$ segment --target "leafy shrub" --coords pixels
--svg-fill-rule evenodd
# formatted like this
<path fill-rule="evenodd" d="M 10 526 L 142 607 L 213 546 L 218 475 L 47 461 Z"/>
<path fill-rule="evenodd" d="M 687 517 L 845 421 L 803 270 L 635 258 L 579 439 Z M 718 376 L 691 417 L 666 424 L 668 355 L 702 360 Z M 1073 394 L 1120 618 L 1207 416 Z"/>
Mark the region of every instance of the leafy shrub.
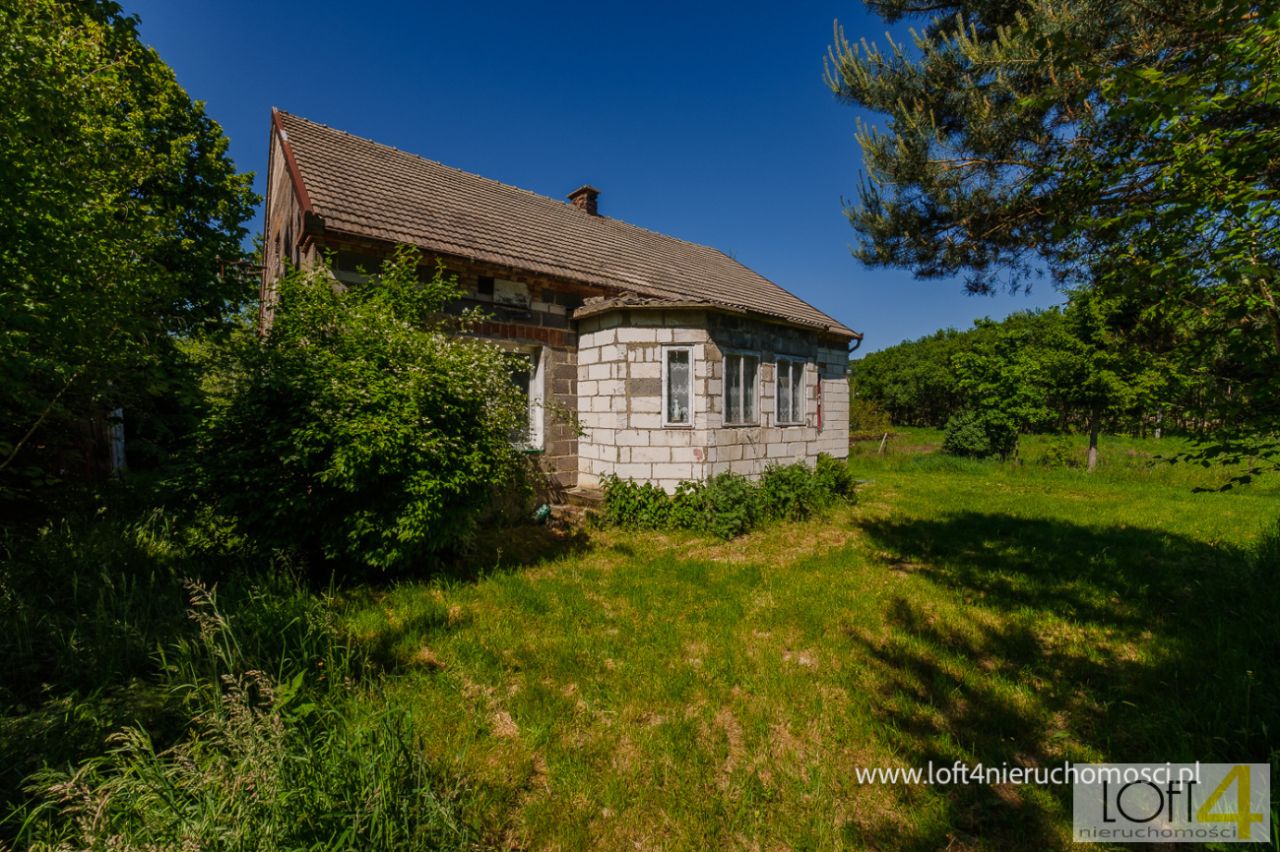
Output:
<path fill-rule="evenodd" d="M 839 501 L 853 502 L 855 482 L 846 463 L 822 453 L 814 470 L 801 463 L 768 466 L 758 484 L 728 471 L 703 482 L 681 481 L 670 498 L 659 486 L 622 480 L 612 476 L 605 479 L 602 521 L 607 525 L 636 529 L 687 529 L 712 535 L 727 540 L 749 531 L 768 519 L 791 520 L 804 519 L 823 507 Z"/>
<path fill-rule="evenodd" d="M 682 481 L 671 498 L 670 523 L 674 528 L 702 531 L 706 529 L 707 509 L 707 497 L 705 484 L 697 481 Z"/>
<path fill-rule="evenodd" d="M 1082 461 L 1077 450 L 1073 446 L 1072 442 L 1068 436 L 1058 436 L 1048 443 L 1038 461 L 1042 466 L 1060 468 L 1078 468 L 1082 466 Z"/>
<path fill-rule="evenodd" d="M 1009 418 L 999 412 L 970 410 L 955 415 L 948 420 L 943 443 L 943 451 L 947 454 L 977 458 L 998 457 L 1007 458 L 1016 450 L 1018 439 L 1017 429 Z"/>
<path fill-rule="evenodd" d="M 211 408 L 200 429 L 194 485 L 260 543 L 389 570 L 466 546 L 499 494 L 519 487 L 525 462 L 511 440 L 528 426 L 524 402 L 510 382 L 510 356 L 489 343 L 458 335 L 475 317 L 449 318 L 441 311 L 461 293 L 440 267 L 428 281 L 419 277 L 419 254 L 401 247 L 369 283 L 339 289 L 325 270 L 293 271 L 278 281 L 270 332 L 264 339 L 247 332 L 215 358 L 206 386 Z"/>
<path fill-rule="evenodd" d="M 765 513 L 771 518 L 781 520 L 801 520 L 809 517 L 822 501 L 816 487 L 816 479 L 810 469 L 802 461 L 787 465 L 771 464 L 765 468 L 760 481 L 761 500 Z"/>
<path fill-rule="evenodd" d="M 709 479 L 703 491 L 705 518 L 702 530 L 726 541 L 749 531 L 763 519 L 760 503 L 758 487 L 745 478 L 736 474 L 726 472 Z"/>
<path fill-rule="evenodd" d="M 818 493 L 833 502 L 843 501 L 849 503 L 856 503 L 856 480 L 846 460 L 837 459 L 826 453 L 820 453 L 817 458 L 813 475 Z"/>
<path fill-rule="evenodd" d="M 850 400 L 849 409 L 849 431 L 851 436 L 864 435 L 872 435 L 879 436 L 892 431 L 892 423 L 889 413 L 882 409 L 879 404 L 872 400 L 859 397 L 855 397 Z"/>
<path fill-rule="evenodd" d="M 134 725 L 111 737 L 109 752 L 70 771 L 46 770 L 34 776 L 31 788 L 42 800 L 23 813 L 19 841 L 39 848 L 437 848 L 469 843 L 451 798 L 453 788 L 428 762 L 405 717 L 352 699 L 352 658 L 344 642 L 315 613 L 305 616 L 307 642 L 282 659 L 277 675 L 269 675 L 242 652 L 240 636 L 216 607 L 212 594 L 192 586 L 192 614 L 199 635 L 170 647 L 164 677 L 171 693 L 185 698 L 193 722 L 191 730 L 168 750 L 157 746 L 148 730 Z"/>
<path fill-rule="evenodd" d="M 633 529 L 659 529 L 668 526 L 671 509 L 670 500 L 663 489 L 651 483 L 640 483 L 611 476 L 604 481 L 603 488 L 604 499 L 603 520 L 608 525 Z"/>
<path fill-rule="evenodd" d="M 951 417 L 946 426 L 943 444 L 943 452 L 952 455 L 974 457 L 986 457 L 992 454 L 991 443 L 980 417 L 976 412 L 966 411 Z"/>

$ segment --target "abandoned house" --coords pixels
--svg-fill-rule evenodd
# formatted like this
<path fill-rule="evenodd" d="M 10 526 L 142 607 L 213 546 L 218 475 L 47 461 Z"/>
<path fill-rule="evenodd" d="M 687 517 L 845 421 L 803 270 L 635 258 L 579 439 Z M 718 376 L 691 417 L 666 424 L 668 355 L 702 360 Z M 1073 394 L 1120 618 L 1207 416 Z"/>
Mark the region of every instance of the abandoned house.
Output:
<path fill-rule="evenodd" d="M 709 478 L 725 470 L 756 477 L 769 462 L 813 461 L 820 452 L 845 458 L 848 446 L 847 354 L 862 336 L 719 251 L 670 237 L 601 215 L 598 190 L 584 185 L 562 202 L 462 171 L 273 109 L 266 207 L 263 305 L 270 305 L 270 287 L 287 262 L 299 267 L 329 256 L 338 280 L 359 281 L 398 243 L 416 245 L 431 264 L 441 260 L 464 288 L 466 305 L 482 306 L 490 317 L 475 332 L 527 355 L 529 366 L 515 377 L 530 401 L 530 450 L 541 454 L 543 468 L 560 488 L 593 488 L 608 474 L 656 483 L 671 492 L 681 480 Z M 548 410 L 576 411 L 581 431 Z"/>

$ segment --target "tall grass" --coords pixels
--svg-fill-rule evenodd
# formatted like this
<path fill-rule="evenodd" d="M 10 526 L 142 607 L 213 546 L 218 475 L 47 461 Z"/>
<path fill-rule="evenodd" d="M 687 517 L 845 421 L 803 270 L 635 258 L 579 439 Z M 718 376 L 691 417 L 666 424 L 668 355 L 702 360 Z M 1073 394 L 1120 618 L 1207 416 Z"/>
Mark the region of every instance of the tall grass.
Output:
<path fill-rule="evenodd" d="M 1280 520 L 1259 538 L 1254 555 L 1254 563 L 1257 581 L 1273 584 L 1280 583 Z"/>
<path fill-rule="evenodd" d="M 145 727 L 132 724 L 110 737 L 106 752 L 69 770 L 47 768 L 33 775 L 29 787 L 37 802 L 22 810 L 17 840 L 36 848 L 436 848 L 465 845 L 471 835 L 458 816 L 458 799 L 465 791 L 431 767 L 403 712 L 379 700 L 375 691 L 359 684 L 351 647 L 329 628 L 326 604 L 316 598 L 294 598 L 294 616 L 286 629 L 299 625 L 273 673 L 254 667 L 231 620 L 219 610 L 214 592 L 195 583 L 188 585 L 195 634 L 172 645 L 163 655 L 164 689 L 185 708 L 189 723 L 185 734 L 167 749 L 158 745 Z"/>
<path fill-rule="evenodd" d="M 199 566 L 183 564 L 178 526 L 164 512 L 125 508 L 122 500 L 97 510 L 73 513 L 35 529 L 12 527 L 0 532 L 0 817 L 23 798 L 23 778 L 44 765 L 67 765 L 99 752 L 105 735 L 130 722 L 144 723 L 160 737 L 182 724 L 153 683 L 156 649 L 185 628 L 182 574 Z M 12 823 L 0 823 L 0 838 L 12 834 Z"/>
<path fill-rule="evenodd" d="M 181 620 L 181 581 L 170 555 L 174 545 L 170 518 L 155 510 L 137 519 L 119 520 L 104 512 L 81 518 L 64 518 L 31 533 L 10 532 L 0 543 L 0 599 L 3 603 L 3 628 L 0 635 L 0 697 L 17 702 L 36 700 L 49 685 L 87 691 L 105 682 L 123 682 L 150 668 L 150 656 L 159 640 L 170 635 Z"/>
<path fill-rule="evenodd" d="M 437 848 L 468 844 L 473 833 L 457 813 L 468 789 L 434 768 L 408 719 L 409 705 L 384 700 L 380 677 L 335 629 L 329 593 L 314 589 L 284 556 L 255 552 L 224 523 L 210 516 L 179 514 L 123 495 L 109 495 L 99 508 L 32 528 L 0 532 L 0 846 L 47 848 Z"/>

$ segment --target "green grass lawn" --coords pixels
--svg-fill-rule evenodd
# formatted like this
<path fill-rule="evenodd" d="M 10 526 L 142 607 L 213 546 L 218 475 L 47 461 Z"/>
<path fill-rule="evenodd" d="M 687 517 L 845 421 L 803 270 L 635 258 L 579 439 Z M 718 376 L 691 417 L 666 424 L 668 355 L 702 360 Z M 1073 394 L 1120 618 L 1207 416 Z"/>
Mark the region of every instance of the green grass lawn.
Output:
<path fill-rule="evenodd" d="M 955 762 L 1044 766 L 1071 761 L 1277 760 L 1276 566 L 1253 566 L 1249 554 L 1280 513 L 1275 482 L 1215 493 L 1222 472 L 1152 462 L 1173 443 L 1105 440 L 1097 474 L 1039 464 L 1046 442 L 1029 442 L 1021 463 L 969 462 L 931 454 L 939 435 L 914 429 L 891 439 L 882 456 L 877 441 L 857 448 L 851 463 L 864 480 L 858 505 L 806 523 L 774 525 L 727 544 L 690 535 L 606 531 L 537 542 L 547 556 L 531 559 L 532 540 L 504 535 L 505 564 L 478 577 L 344 591 L 336 601 L 345 628 L 383 671 L 378 698 L 408 709 L 434 764 L 458 779 L 461 815 L 483 842 L 543 848 L 781 848 L 1032 848 L 1069 843 L 1070 788 L 999 787 L 899 788 L 856 784 L 854 768 Z"/>

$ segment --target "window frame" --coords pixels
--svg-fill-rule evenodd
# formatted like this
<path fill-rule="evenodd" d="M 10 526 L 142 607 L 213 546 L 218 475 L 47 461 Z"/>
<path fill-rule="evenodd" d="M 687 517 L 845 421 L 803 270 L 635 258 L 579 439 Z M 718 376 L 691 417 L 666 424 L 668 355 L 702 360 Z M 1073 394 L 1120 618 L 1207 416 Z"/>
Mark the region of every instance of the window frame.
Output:
<path fill-rule="evenodd" d="M 546 365 L 549 348 L 545 346 L 522 344 L 505 340 L 491 339 L 491 341 L 507 352 L 528 357 L 531 367 L 527 403 L 529 431 L 528 440 L 522 443 L 512 442 L 514 447 L 525 452 L 538 453 L 545 451 L 545 404 L 546 392 L 545 381 Z"/>
<path fill-rule="evenodd" d="M 532 292 L 530 287 L 527 283 L 510 279 L 495 277 L 493 283 L 492 301 L 498 306 L 520 310 L 528 310 L 532 302 Z"/>
<path fill-rule="evenodd" d="M 774 362 L 775 376 L 774 384 L 775 404 L 774 412 L 775 420 L 775 425 L 791 427 L 807 425 L 808 408 L 806 391 L 807 387 L 806 379 L 808 360 L 799 356 L 787 355 L 777 355 Z M 793 408 L 798 408 L 798 419 L 784 419 L 781 415 L 781 397 L 780 390 L 782 375 L 782 368 L 784 364 L 788 365 L 788 377 L 797 366 L 800 371 L 800 383 L 799 387 L 800 395 L 798 407 L 793 398 Z M 789 390 L 794 391 L 794 386 L 790 386 Z"/>
<path fill-rule="evenodd" d="M 760 401 L 760 376 L 762 361 L 761 353 L 757 351 L 728 349 L 723 351 L 722 360 L 723 367 L 721 400 L 722 406 L 722 426 L 727 427 L 750 427 L 759 426 L 761 422 Z M 731 358 L 743 359 L 752 358 L 755 362 L 752 392 L 754 418 L 749 420 L 730 421 L 728 417 L 729 413 L 729 364 Z M 744 380 L 740 408 L 745 412 L 745 403 L 747 399 L 747 391 Z M 745 363 L 742 359 L 739 364 Z"/>
<path fill-rule="evenodd" d="M 662 350 L 661 369 L 661 395 L 660 399 L 662 422 L 663 428 L 687 429 L 693 427 L 694 412 L 695 354 L 693 344 L 665 345 Z M 688 416 L 687 421 L 683 422 L 668 420 L 670 408 L 668 404 L 669 384 L 669 355 L 674 352 L 684 352 L 688 354 L 688 363 L 689 375 L 686 400 Z"/>

